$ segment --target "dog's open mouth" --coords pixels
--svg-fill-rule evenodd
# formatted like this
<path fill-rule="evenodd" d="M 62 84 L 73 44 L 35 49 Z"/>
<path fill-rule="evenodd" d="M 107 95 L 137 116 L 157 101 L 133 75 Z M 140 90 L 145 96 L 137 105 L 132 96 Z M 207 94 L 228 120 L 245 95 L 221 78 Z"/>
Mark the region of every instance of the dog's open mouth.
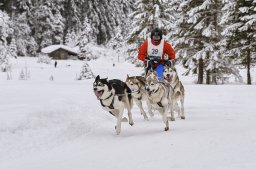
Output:
<path fill-rule="evenodd" d="M 154 91 L 153 89 L 152 91 L 148 91 L 149 96 L 151 96 Z"/>
<path fill-rule="evenodd" d="M 169 82 L 171 82 L 173 78 L 173 75 L 169 76 L 168 75 L 165 79 Z"/>
<path fill-rule="evenodd" d="M 98 90 L 94 90 L 94 92 L 98 100 L 99 100 L 103 93 L 103 90 L 97 91 Z"/>

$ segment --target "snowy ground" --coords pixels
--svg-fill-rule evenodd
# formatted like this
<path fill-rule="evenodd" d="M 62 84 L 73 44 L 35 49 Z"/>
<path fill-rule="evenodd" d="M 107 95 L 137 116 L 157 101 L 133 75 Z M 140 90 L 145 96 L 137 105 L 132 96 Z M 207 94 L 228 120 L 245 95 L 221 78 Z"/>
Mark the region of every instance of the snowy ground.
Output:
<path fill-rule="evenodd" d="M 92 87 L 93 80 L 76 81 L 75 79 L 81 68 L 83 62 L 77 61 L 58 61 L 58 67 L 54 69 L 53 65 L 37 64 L 35 58 L 21 58 L 13 61 L 13 70 L 12 74 L 13 80 L 6 80 L 6 73 L 0 72 L 0 170 L 120 170 L 139 170 L 143 169 L 152 170 L 158 169 L 165 170 L 225 170 L 229 169 L 236 170 L 256 170 L 256 137 L 255 133 L 256 125 L 255 106 L 256 94 L 256 86 L 238 85 L 193 85 L 193 77 L 181 77 L 186 89 L 186 99 L 185 104 L 186 120 L 177 119 L 169 125 L 171 129 L 168 133 L 163 131 L 164 126 L 158 113 L 148 121 L 144 121 L 137 107 L 132 110 L 135 124 L 132 128 L 127 123 L 123 123 L 121 135 L 116 137 L 114 127 L 116 120 L 110 114 L 101 109 L 100 103 L 93 94 Z M 99 74 L 103 77 L 125 79 L 127 74 L 132 75 L 137 75 L 142 71 L 127 63 L 117 63 L 114 68 L 112 60 L 102 59 L 90 62 L 91 68 L 95 74 Z M 27 66 L 31 78 L 27 80 L 18 80 L 19 72 Z M 50 76 L 54 76 L 54 81 L 49 80 Z"/>

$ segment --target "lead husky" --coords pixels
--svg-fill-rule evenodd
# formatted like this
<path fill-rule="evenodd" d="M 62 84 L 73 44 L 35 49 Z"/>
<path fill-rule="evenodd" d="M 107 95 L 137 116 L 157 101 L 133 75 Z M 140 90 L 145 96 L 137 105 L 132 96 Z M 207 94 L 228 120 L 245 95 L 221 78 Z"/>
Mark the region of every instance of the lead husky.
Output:
<path fill-rule="evenodd" d="M 165 66 L 163 72 L 163 77 L 164 83 L 168 86 L 169 86 L 170 93 L 169 100 L 170 104 L 171 120 L 173 121 L 175 120 L 174 115 L 174 111 L 173 113 L 174 107 L 178 111 L 179 117 L 181 117 L 181 119 L 185 119 L 184 106 L 184 102 L 185 92 L 184 87 L 180 80 L 179 79 L 177 72 L 172 62 L 170 64 L 166 65 Z M 179 108 L 178 102 L 180 102 L 180 106 Z M 180 114 L 181 111 L 181 115 Z"/>
<path fill-rule="evenodd" d="M 164 84 L 159 82 L 157 76 L 156 72 L 148 71 L 146 79 L 146 86 L 145 84 L 146 89 L 146 93 L 150 102 L 150 103 L 153 108 L 161 113 L 163 121 L 165 124 L 165 129 L 163 130 L 168 131 L 169 129 L 169 123 L 167 118 L 168 106 L 168 89 Z"/>
<path fill-rule="evenodd" d="M 149 113 L 152 118 L 153 114 L 152 109 L 146 94 L 145 87 L 145 81 L 146 81 L 144 77 L 140 76 L 135 76 L 129 77 L 129 75 L 128 74 L 125 82 L 130 89 L 131 89 L 133 98 L 135 102 L 139 108 L 141 113 L 144 117 L 145 120 L 148 120 L 148 117 L 142 105 L 142 101 L 146 101 L 147 103 Z"/>
<path fill-rule="evenodd" d="M 94 92 L 98 100 L 100 100 L 101 106 L 102 104 L 103 109 L 108 111 L 114 116 L 117 118 L 117 123 L 115 127 L 116 131 L 116 134 L 119 135 L 121 131 L 121 123 L 123 119 L 123 114 L 125 107 L 128 111 L 129 124 L 132 126 L 134 123 L 133 121 L 131 112 L 132 102 L 131 90 L 130 89 L 125 83 L 120 80 L 115 79 L 111 80 L 104 79 L 100 79 L 100 78 L 99 74 L 95 79 L 93 86 Z"/>

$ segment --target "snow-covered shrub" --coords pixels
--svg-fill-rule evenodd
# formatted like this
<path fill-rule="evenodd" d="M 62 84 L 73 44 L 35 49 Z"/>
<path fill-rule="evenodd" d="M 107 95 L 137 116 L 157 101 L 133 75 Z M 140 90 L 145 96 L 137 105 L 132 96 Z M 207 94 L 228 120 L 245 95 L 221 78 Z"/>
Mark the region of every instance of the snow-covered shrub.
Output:
<path fill-rule="evenodd" d="M 10 71 L 5 72 L 7 73 L 7 80 L 12 80 L 12 75 Z"/>
<path fill-rule="evenodd" d="M 54 78 L 52 74 L 49 79 L 50 81 L 54 81 Z"/>
<path fill-rule="evenodd" d="M 24 69 L 21 69 L 19 77 L 19 80 L 26 80 L 30 79 L 30 72 L 26 66 L 25 68 L 25 72 Z"/>
<path fill-rule="evenodd" d="M 4 40 L 0 39 L 0 64 L 1 70 L 2 72 L 6 72 L 9 64 L 9 57 L 7 53 L 7 50 Z"/>
<path fill-rule="evenodd" d="M 52 59 L 47 55 L 45 54 L 39 54 L 38 59 L 39 60 L 36 62 L 41 63 L 51 64 Z"/>
<path fill-rule="evenodd" d="M 85 61 L 84 63 L 81 70 L 79 77 L 78 76 L 77 80 L 90 79 L 94 78 L 95 77 L 91 70 L 89 66 Z"/>
<path fill-rule="evenodd" d="M 89 45 L 84 46 L 82 49 L 80 49 L 81 52 L 78 57 L 79 57 L 79 59 L 87 60 L 88 61 L 97 59 L 99 57 L 97 53 L 97 52 L 94 51 L 93 46 Z"/>
<path fill-rule="evenodd" d="M 9 47 L 9 53 L 11 57 L 17 58 L 17 50 L 16 41 L 13 37 L 12 39 Z"/>
<path fill-rule="evenodd" d="M 21 80 L 25 80 L 26 79 L 25 76 L 23 69 L 22 69 L 20 73 L 19 78 Z"/>

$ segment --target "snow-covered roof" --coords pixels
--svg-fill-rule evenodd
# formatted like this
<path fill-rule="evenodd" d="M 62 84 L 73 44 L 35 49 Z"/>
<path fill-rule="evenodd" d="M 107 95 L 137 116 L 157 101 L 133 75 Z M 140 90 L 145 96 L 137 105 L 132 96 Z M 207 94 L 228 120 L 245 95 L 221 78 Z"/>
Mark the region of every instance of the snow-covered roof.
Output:
<path fill-rule="evenodd" d="M 50 53 L 59 49 L 63 49 L 72 53 L 78 54 L 79 52 L 79 48 L 77 47 L 72 48 L 68 46 L 64 45 L 51 45 L 49 46 L 42 49 L 41 48 L 41 52 L 46 53 L 46 54 Z"/>

